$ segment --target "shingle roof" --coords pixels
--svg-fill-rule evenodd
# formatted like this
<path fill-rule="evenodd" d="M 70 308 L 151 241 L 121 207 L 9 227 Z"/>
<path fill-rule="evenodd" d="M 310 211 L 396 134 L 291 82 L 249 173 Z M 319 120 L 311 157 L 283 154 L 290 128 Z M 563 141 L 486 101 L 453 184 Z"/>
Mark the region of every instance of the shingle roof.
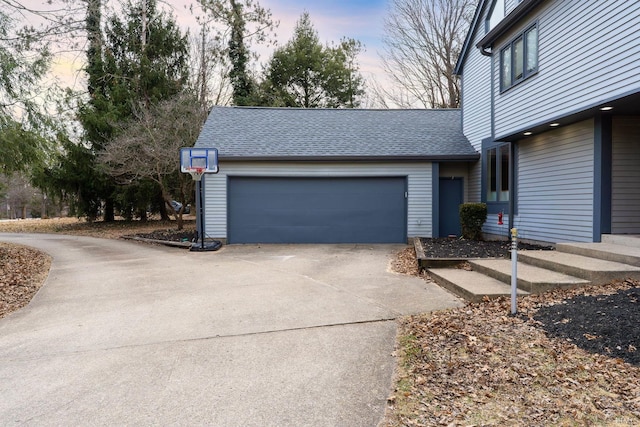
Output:
<path fill-rule="evenodd" d="M 217 148 L 221 160 L 275 160 L 386 159 L 427 159 L 466 160 L 477 159 L 478 155 L 462 132 L 460 110 L 454 109 L 432 110 L 388 110 L 332 109 L 265 108 L 251 107 L 213 107 L 195 145 L 204 148 Z"/>

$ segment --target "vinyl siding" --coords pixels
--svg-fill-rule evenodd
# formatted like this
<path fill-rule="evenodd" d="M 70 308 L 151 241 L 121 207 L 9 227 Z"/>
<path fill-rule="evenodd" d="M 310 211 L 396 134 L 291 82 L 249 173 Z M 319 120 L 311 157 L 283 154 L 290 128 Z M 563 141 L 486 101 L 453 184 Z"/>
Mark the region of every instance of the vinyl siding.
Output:
<path fill-rule="evenodd" d="M 518 173 L 518 214 L 514 220 L 520 238 L 551 242 L 569 241 L 584 242 L 591 242 L 593 237 L 594 127 L 593 119 L 548 132 L 519 142 Z"/>
<path fill-rule="evenodd" d="M 217 238 L 227 239 L 227 176 L 271 176 L 302 177 L 324 177 L 335 176 L 344 177 L 391 176 L 408 176 L 407 225 L 407 237 L 432 237 L 432 170 L 431 163 L 303 163 L 253 162 L 249 163 L 231 162 L 220 162 L 218 175 L 205 175 L 205 217 L 206 235 Z"/>
<path fill-rule="evenodd" d="M 476 150 L 480 153 L 483 139 L 491 137 L 492 133 L 491 126 L 491 86 L 490 82 L 491 64 L 491 58 L 482 55 L 475 45 L 485 34 L 484 24 L 488 12 L 485 10 L 479 21 L 479 25 L 464 65 L 462 80 L 462 100 L 463 132 Z M 480 202 L 481 196 L 481 161 L 469 165 L 469 176 L 465 185 L 466 191 L 466 201 L 471 202 Z"/>
<path fill-rule="evenodd" d="M 505 15 L 507 15 L 515 9 L 515 7 L 522 1 L 520 0 L 497 0 L 500 1 L 504 1 L 505 5 Z"/>
<path fill-rule="evenodd" d="M 484 25 L 486 14 L 486 10 L 484 15 L 480 18 L 479 25 L 464 65 L 462 80 L 462 98 L 463 132 L 476 150 L 480 152 L 482 140 L 491 136 L 491 86 L 490 82 L 491 68 L 491 58 L 483 55 L 475 46 L 480 39 L 485 36 Z"/>
<path fill-rule="evenodd" d="M 613 117 L 612 181 L 612 234 L 640 234 L 640 184 L 640 117 Z"/>
<path fill-rule="evenodd" d="M 633 0 L 610 0 L 605 3 L 599 0 L 566 0 L 544 2 L 529 18 L 496 44 L 493 55 L 497 58 L 501 48 L 529 25 L 537 20 L 539 37 L 539 60 L 538 73 L 501 94 L 499 90 L 499 78 L 497 72 L 493 84 L 496 91 L 495 108 L 495 133 L 498 138 L 521 131 L 530 126 L 546 122 L 640 90 L 640 74 L 637 67 L 637 59 L 640 55 L 640 40 L 637 36 L 637 30 L 640 26 L 640 2 Z M 495 59 L 495 70 L 499 70 L 499 60 Z"/>
<path fill-rule="evenodd" d="M 481 180 L 482 164 L 480 160 L 470 166 L 469 180 L 468 199 L 469 202 L 481 202 Z"/>

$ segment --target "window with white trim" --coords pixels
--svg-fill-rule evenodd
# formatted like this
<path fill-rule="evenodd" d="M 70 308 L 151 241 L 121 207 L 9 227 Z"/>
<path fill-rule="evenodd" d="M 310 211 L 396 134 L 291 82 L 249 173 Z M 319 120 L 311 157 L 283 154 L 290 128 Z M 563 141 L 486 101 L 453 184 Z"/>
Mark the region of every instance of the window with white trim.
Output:
<path fill-rule="evenodd" d="M 538 34 L 537 23 L 519 35 L 500 51 L 500 84 L 501 92 L 517 84 L 531 76 L 538 71 Z"/>

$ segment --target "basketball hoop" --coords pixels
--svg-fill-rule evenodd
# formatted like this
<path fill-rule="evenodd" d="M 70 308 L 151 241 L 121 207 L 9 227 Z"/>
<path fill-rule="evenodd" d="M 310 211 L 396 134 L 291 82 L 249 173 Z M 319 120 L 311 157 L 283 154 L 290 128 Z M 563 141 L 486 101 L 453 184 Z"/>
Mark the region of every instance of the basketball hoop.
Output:
<path fill-rule="evenodd" d="M 194 181 L 201 181 L 203 175 L 205 171 L 205 167 L 188 167 L 187 169 L 187 173 L 189 173 Z"/>
<path fill-rule="evenodd" d="M 218 152 L 216 148 L 205 148 L 185 147 L 180 150 L 180 164 L 181 172 L 190 174 L 195 182 L 196 192 L 196 204 L 198 212 L 198 232 L 197 239 L 200 243 L 194 243 L 189 250 L 193 251 L 215 251 L 221 248 L 221 242 L 217 240 L 210 240 L 205 243 L 204 207 L 202 177 L 205 174 L 214 174 L 218 173 Z"/>

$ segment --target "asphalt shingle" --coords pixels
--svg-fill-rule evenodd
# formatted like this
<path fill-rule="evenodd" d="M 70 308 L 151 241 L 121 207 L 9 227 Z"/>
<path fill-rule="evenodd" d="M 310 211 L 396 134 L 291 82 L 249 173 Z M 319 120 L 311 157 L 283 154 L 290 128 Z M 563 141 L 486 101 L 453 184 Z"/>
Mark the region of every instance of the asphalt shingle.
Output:
<path fill-rule="evenodd" d="M 460 109 L 424 110 L 307 109 L 285 108 L 230 107 L 213 107 L 195 146 L 205 148 L 217 148 L 221 160 L 318 159 L 367 159 L 390 158 L 415 159 L 476 159 L 478 155 L 462 132 Z"/>

